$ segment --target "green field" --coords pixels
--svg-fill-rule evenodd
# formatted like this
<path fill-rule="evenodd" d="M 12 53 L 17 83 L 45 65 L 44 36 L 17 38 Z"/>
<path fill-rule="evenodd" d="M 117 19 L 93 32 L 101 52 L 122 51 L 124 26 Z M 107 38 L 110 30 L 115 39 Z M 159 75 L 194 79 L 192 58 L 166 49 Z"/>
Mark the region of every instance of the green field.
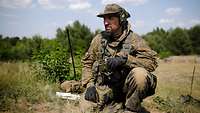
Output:
<path fill-rule="evenodd" d="M 3 113 L 48 113 L 81 113 L 78 106 L 80 104 L 77 102 L 73 102 L 66 100 L 62 100 L 56 97 L 55 94 L 56 91 L 60 91 L 59 84 L 51 83 L 44 80 L 38 78 L 36 73 L 29 63 L 20 63 L 22 62 L 14 63 L 7 63 L 1 62 L 0 65 L 0 112 Z M 159 66 L 155 72 L 158 78 L 158 84 L 155 96 L 153 96 L 146 98 L 143 103 L 144 107 L 152 113 L 199 113 L 200 109 L 200 102 L 199 104 L 200 96 L 200 64 L 195 64 L 196 69 L 193 84 L 192 96 L 194 101 L 186 103 L 180 103 L 180 95 L 186 95 L 190 93 L 190 87 L 194 63 L 184 62 L 168 62 L 160 61 Z"/>

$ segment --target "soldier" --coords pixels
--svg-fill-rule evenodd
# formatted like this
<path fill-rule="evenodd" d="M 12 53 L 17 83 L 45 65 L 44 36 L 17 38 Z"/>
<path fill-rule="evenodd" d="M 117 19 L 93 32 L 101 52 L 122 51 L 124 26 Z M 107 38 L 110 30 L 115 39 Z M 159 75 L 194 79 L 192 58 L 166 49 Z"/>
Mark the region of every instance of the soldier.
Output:
<path fill-rule="evenodd" d="M 156 76 L 151 73 L 157 66 L 157 53 L 152 50 L 145 42 L 145 41 L 131 30 L 131 26 L 127 20 L 130 16 L 130 15 L 125 9 L 120 6 L 116 4 L 108 4 L 105 8 L 103 13 L 98 14 L 97 17 L 103 18 L 105 30 L 94 37 L 88 50 L 82 60 L 83 65 L 82 74 L 82 86 L 86 88 L 84 95 L 84 99 L 91 102 L 96 103 L 97 107 L 100 111 L 107 105 L 115 103 L 122 103 L 120 109 L 122 108 L 124 112 L 140 112 L 141 108 L 141 103 L 143 99 L 154 94 L 156 86 L 157 81 Z"/>

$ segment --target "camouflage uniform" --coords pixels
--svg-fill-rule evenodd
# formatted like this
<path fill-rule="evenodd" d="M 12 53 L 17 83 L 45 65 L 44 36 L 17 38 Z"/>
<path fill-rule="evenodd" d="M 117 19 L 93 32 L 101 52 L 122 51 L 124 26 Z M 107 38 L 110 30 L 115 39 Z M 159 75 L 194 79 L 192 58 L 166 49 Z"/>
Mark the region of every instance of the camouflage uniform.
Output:
<path fill-rule="evenodd" d="M 155 75 L 149 72 L 154 71 L 157 66 L 157 53 L 152 50 L 145 42 L 145 41 L 131 30 L 128 23 L 126 29 L 123 30 L 123 34 L 116 39 L 111 41 L 105 36 L 104 36 L 103 32 L 98 34 L 94 37 L 88 50 L 82 60 L 83 65 L 82 74 L 82 86 L 87 88 L 92 85 L 96 86 L 99 98 L 96 102 L 106 104 L 106 102 L 112 101 L 119 102 L 123 102 L 124 107 L 129 110 L 134 111 L 138 111 L 142 99 L 155 93 L 156 83 L 157 83 Z M 109 73 L 105 72 L 98 73 L 99 69 L 94 68 L 100 68 L 100 61 L 104 61 L 106 57 L 107 58 L 119 56 L 123 55 L 123 53 L 128 53 L 128 58 L 125 64 L 116 69 Z"/>

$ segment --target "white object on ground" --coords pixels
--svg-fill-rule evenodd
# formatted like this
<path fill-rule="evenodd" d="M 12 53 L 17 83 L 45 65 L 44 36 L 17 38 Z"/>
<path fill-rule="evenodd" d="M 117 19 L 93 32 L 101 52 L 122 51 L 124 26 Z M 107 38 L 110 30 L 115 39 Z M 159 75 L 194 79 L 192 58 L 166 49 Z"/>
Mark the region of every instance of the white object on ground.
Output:
<path fill-rule="evenodd" d="M 80 95 L 76 94 L 68 93 L 60 92 L 56 92 L 56 96 L 57 96 L 63 99 L 75 100 L 79 100 L 80 99 Z"/>

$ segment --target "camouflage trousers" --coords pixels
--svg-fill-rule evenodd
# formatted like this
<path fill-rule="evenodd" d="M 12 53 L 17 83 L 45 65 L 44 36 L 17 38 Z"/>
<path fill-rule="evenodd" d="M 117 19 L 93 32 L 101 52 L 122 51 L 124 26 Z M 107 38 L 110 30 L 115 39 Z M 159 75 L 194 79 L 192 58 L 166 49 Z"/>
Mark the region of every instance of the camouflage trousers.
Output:
<path fill-rule="evenodd" d="M 117 77 L 116 80 L 111 80 L 116 78 L 115 77 L 111 78 L 110 82 L 106 85 L 101 86 L 97 86 L 96 88 L 99 95 L 99 103 L 96 103 L 96 106 L 101 105 L 99 106 L 103 107 L 111 103 L 111 102 L 122 103 L 122 107 L 121 108 L 130 110 L 131 111 L 139 111 L 141 107 L 141 103 L 143 99 L 154 94 L 157 82 L 156 76 L 152 74 L 145 69 L 140 67 L 137 67 L 124 74 L 127 74 L 125 75 L 118 75 L 119 73 L 117 75 L 118 79 Z M 93 105 L 95 105 L 94 102 Z"/>
<path fill-rule="evenodd" d="M 149 72 L 143 68 L 137 67 L 139 68 L 135 68 L 132 70 L 131 71 L 126 78 L 123 88 L 123 93 L 127 94 L 126 95 L 125 98 L 125 104 L 124 102 L 125 108 L 126 108 L 132 111 L 137 111 L 141 108 L 141 104 L 142 100 L 148 96 L 150 96 L 154 94 L 155 93 L 155 89 L 157 84 L 157 80 L 156 76 Z"/>

